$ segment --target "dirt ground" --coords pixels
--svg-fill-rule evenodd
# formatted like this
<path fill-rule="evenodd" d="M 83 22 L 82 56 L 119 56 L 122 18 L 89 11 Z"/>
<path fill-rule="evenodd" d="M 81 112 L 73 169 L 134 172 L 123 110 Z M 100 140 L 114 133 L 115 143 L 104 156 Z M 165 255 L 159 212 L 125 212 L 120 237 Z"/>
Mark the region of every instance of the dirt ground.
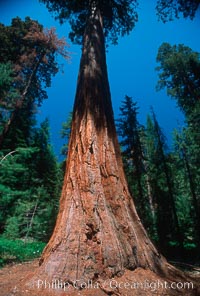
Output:
<path fill-rule="evenodd" d="M 151 271 L 138 268 L 133 271 L 127 271 L 120 277 L 116 277 L 112 279 L 97 281 L 99 282 L 92 282 L 83 283 L 83 288 L 85 289 L 79 290 L 76 285 L 76 284 L 62 287 L 61 289 L 58 282 L 51 283 L 42 281 L 38 279 L 33 286 L 27 284 L 37 270 L 38 266 L 38 260 L 21 264 L 9 265 L 0 270 L 0 296 L 62 296 L 104 296 L 108 295 L 129 296 L 146 296 L 163 295 L 168 296 L 173 295 L 196 296 L 200 295 L 200 273 L 194 274 L 194 280 L 191 284 L 191 281 L 185 282 L 181 281 L 177 283 L 164 281 L 164 279 L 159 277 Z"/>

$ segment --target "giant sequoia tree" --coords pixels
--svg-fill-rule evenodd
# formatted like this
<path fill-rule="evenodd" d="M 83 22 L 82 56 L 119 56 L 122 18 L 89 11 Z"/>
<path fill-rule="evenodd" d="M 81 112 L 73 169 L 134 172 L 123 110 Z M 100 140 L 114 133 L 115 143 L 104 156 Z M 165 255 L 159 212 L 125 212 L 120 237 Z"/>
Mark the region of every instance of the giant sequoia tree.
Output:
<path fill-rule="evenodd" d="M 126 269 L 134 270 L 138 267 L 151 270 L 160 274 L 168 274 L 173 268 L 168 265 L 165 260 L 157 251 L 147 236 L 138 216 L 125 179 L 120 152 L 115 129 L 107 72 L 104 37 L 109 35 L 116 40 L 117 35 L 127 33 L 132 29 L 137 18 L 134 5 L 137 1 L 63 1 L 43 0 L 47 5 L 50 11 L 56 11 L 61 21 L 65 18 L 69 18 L 73 31 L 71 36 L 79 38 L 84 30 L 82 54 L 73 113 L 72 124 L 65 175 L 57 222 L 52 236 L 42 255 L 40 266 L 37 276 L 44 277 L 49 280 L 58 279 L 69 282 L 77 280 L 87 281 L 89 279 L 97 279 L 101 277 L 110 277 L 122 273 Z"/>

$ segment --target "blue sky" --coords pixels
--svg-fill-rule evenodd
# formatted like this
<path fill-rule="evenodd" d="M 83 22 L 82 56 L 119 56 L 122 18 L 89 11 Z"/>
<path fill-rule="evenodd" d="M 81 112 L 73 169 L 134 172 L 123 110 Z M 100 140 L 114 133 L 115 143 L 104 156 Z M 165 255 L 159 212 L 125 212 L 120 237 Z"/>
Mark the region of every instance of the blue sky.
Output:
<path fill-rule="evenodd" d="M 109 46 L 107 56 L 107 62 L 109 79 L 113 105 L 115 116 L 117 119 L 119 112 L 119 107 L 125 95 L 131 96 L 134 100 L 138 102 L 139 112 L 139 121 L 145 125 L 147 115 L 150 111 L 150 106 L 153 106 L 155 112 L 158 120 L 169 140 L 171 142 L 173 128 L 183 123 L 183 117 L 180 111 L 176 107 L 176 102 L 167 96 L 165 91 L 157 92 L 155 89 L 158 78 L 158 74 L 155 70 L 156 65 L 156 57 L 159 46 L 164 42 L 168 42 L 172 45 L 182 43 L 196 51 L 200 52 L 200 41 L 199 37 L 200 19 L 200 14 L 199 10 L 196 17 L 193 21 L 182 19 L 177 20 L 164 24 L 158 21 L 155 10 L 155 0 L 139 0 L 139 9 L 138 7 L 139 20 L 135 28 L 130 35 L 119 39 L 119 44 L 116 46 Z M 62 122 L 66 121 L 67 117 L 73 106 L 81 52 L 79 46 L 71 44 L 67 38 L 70 45 L 69 51 L 72 52 L 70 64 L 59 58 L 59 63 L 63 65 L 64 74 L 60 71 L 52 81 L 52 86 L 48 90 L 48 99 L 44 102 L 42 107 L 39 111 L 39 121 L 47 117 L 50 121 L 52 142 L 57 155 L 59 155 L 62 144 L 60 137 L 60 133 Z M 26 15 L 40 22 L 45 27 L 55 27 L 59 37 L 68 36 L 69 26 L 67 23 L 61 26 L 46 9 L 45 5 L 36 0 L 0 0 L 0 22 L 6 25 L 10 25 L 12 18 L 18 16 L 24 19 Z"/>

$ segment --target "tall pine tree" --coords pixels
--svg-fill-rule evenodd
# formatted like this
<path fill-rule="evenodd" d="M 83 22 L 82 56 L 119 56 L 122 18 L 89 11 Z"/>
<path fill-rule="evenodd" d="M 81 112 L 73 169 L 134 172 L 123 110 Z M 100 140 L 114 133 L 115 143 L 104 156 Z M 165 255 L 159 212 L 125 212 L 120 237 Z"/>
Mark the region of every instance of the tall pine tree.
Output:
<path fill-rule="evenodd" d="M 153 193 L 154 198 L 154 202 L 156 209 L 157 223 L 157 227 L 158 239 L 161 249 L 165 252 L 170 241 L 176 241 L 182 246 L 182 237 L 177 213 L 173 182 L 172 177 L 169 159 L 169 154 L 166 153 L 166 141 L 163 133 L 159 125 L 154 112 L 152 111 L 152 117 L 148 116 L 147 118 L 146 139 L 145 148 L 146 146 L 146 155 L 147 159 L 151 185 Z"/>
<path fill-rule="evenodd" d="M 133 101 L 132 97 L 126 96 L 121 105 L 120 110 L 119 118 L 117 121 L 117 131 L 120 138 L 120 144 L 122 148 L 122 154 L 125 171 L 130 190 L 134 198 L 138 214 L 146 228 L 149 226 L 149 205 L 146 193 L 144 179 L 145 181 L 145 172 L 144 157 L 141 140 L 144 129 L 139 123 L 137 118 L 138 110 L 137 103 Z"/>

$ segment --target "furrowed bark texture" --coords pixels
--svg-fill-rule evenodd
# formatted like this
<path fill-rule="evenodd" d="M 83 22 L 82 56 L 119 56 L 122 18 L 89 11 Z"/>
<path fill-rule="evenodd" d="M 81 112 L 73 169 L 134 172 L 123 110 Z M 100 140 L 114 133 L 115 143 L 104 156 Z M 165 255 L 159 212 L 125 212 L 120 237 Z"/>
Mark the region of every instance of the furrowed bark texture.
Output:
<path fill-rule="evenodd" d="M 54 232 L 42 256 L 40 271 L 48 274 L 48 279 L 61 279 L 68 282 L 76 280 L 85 280 L 101 277 L 110 277 L 114 275 L 123 273 L 125 268 L 133 270 L 139 266 L 160 273 L 164 270 L 165 259 L 160 256 L 148 238 L 137 214 L 125 180 L 120 152 L 115 129 L 107 72 L 103 32 L 100 13 L 96 11 L 90 18 L 85 34 L 74 109 L 73 120 L 66 171 L 60 204 L 60 208 Z"/>

